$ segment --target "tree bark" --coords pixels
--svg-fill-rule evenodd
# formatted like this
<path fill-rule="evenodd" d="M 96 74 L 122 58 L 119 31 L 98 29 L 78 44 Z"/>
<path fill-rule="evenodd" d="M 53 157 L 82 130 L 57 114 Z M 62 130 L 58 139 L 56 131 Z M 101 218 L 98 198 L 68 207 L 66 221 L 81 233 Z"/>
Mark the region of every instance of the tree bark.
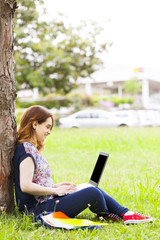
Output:
<path fill-rule="evenodd" d="M 14 205 L 13 182 L 13 171 L 12 160 L 14 152 L 16 139 L 16 132 L 15 109 L 16 89 L 16 85 L 14 71 L 13 43 L 14 35 L 14 14 L 16 7 L 16 0 L 0 0 L 0 210 L 12 211 Z"/>

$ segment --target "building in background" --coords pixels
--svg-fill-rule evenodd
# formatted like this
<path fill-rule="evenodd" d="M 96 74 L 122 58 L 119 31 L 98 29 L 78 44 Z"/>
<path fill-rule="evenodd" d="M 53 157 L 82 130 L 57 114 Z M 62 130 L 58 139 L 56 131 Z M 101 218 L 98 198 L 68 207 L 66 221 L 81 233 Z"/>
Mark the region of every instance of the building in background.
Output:
<path fill-rule="evenodd" d="M 113 64 L 109 63 L 106 68 L 93 74 L 92 78 L 81 78 L 78 83 L 79 87 L 73 91 L 79 93 L 77 92 L 85 93 L 87 97 L 91 97 L 94 95 L 98 95 L 103 98 L 104 97 L 109 97 L 115 96 L 119 98 L 126 98 L 126 93 L 124 93 L 123 88 L 124 83 L 136 77 L 141 84 L 142 88 L 141 93 L 136 96 L 136 101 L 137 105 L 141 108 L 148 109 L 160 109 L 160 71 L 148 68 L 144 68 L 140 67 L 135 69 L 118 65 Z M 39 99 L 39 93 L 38 88 L 30 89 L 26 89 L 24 84 L 21 89 L 17 94 L 17 97 L 21 99 L 26 101 L 37 100 Z"/>
<path fill-rule="evenodd" d="M 115 95 L 119 97 L 120 98 L 125 97 L 124 94 L 122 87 L 124 83 L 124 82 L 128 81 L 134 77 L 136 77 L 137 78 L 140 83 L 141 81 L 142 89 L 141 94 L 137 95 L 138 99 L 140 105 L 145 109 L 160 109 L 160 71 L 148 68 L 144 68 L 140 67 L 135 69 L 127 67 L 110 64 L 105 69 L 95 73 L 92 78 L 82 79 L 81 78 L 79 82 L 80 84 L 80 88 L 83 92 L 84 90 L 88 96 L 92 96 L 93 94 L 97 94 L 100 96 L 107 96 L 109 97 Z"/>

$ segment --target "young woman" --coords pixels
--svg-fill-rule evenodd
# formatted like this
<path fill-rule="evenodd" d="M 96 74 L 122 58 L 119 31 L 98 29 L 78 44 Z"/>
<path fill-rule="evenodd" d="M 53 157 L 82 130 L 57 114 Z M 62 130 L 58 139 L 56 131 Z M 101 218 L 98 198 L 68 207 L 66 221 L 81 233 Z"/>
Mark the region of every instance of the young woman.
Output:
<path fill-rule="evenodd" d="M 46 137 L 50 134 L 54 124 L 54 120 L 52 115 L 46 108 L 39 106 L 32 106 L 24 113 L 20 121 L 20 125 L 18 131 L 17 145 L 14 157 L 14 170 L 15 188 L 16 200 L 19 210 L 23 212 L 27 210 L 27 212 L 32 212 L 35 214 L 45 211 L 49 212 L 53 212 L 56 205 L 56 211 L 61 211 L 70 217 L 73 218 L 88 207 L 91 211 L 99 216 L 103 216 L 104 219 L 110 219 L 115 220 L 122 219 L 125 224 L 147 222 L 152 222 L 151 218 L 135 212 L 130 211 L 129 209 L 122 206 L 111 197 L 99 188 L 91 187 L 78 191 L 77 191 L 75 183 L 65 182 L 54 184 L 51 173 L 50 167 L 47 161 L 41 155 Z"/>

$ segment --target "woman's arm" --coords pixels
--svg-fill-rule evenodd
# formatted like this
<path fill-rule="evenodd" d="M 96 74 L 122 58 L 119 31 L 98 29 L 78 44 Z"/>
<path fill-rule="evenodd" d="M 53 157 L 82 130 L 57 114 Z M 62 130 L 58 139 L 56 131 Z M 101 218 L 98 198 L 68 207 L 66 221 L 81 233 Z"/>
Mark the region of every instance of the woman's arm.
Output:
<path fill-rule="evenodd" d="M 20 185 L 21 191 L 32 195 L 56 195 L 70 193 L 75 191 L 76 189 L 75 185 L 73 184 L 68 183 L 64 184 L 60 184 L 57 186 L 53 188 L 45 187 L 42 186 L 32 182 L 34 171 L 34 165 L 33 161 L 31 157 L 28 157 L 22 161 L 20 165 Z"/>
<path fill-rule="evenodd" d="M 75 187 L 77 186 L 73 183 L 69 182 L 62 182 L 60 183 L 54 184 L 54 188 L 55 188 L 65 185 L 71 185 Z"/>

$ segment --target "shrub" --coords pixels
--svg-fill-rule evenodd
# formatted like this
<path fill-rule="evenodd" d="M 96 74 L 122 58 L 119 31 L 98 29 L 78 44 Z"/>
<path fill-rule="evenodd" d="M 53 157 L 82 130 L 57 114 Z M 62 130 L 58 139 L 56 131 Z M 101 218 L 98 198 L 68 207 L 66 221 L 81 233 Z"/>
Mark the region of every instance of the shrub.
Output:
<path fill-rule="evenodd" d="M 34 105 L 40 105 L 45 107 L 49 109 L 55 108 L 59 109 L 62 106 L 69 106 L 70 102 L 69 99 L 65 98 L 61 99 L 53 98 L 52 99 L 48 99 L 33 101 L 23 101 L 23 102 L 18 99 L 17 98 L 16 104 L 16 108 L 27 108 Z"/>
<path fill-rule="evenodd" d="M 134 100 L 132 97 L 128 98 L 124 98 L 112 97 L 111 98 L 105 97 L 93 96 L 93 98 L 92 98 L 94 103 L 96 104 L 101 100 L 108 102 L 110 102 L 114 103 L 115 106 L 120 106 L 118 105 L 126 103 L 133 104 Z"/>

